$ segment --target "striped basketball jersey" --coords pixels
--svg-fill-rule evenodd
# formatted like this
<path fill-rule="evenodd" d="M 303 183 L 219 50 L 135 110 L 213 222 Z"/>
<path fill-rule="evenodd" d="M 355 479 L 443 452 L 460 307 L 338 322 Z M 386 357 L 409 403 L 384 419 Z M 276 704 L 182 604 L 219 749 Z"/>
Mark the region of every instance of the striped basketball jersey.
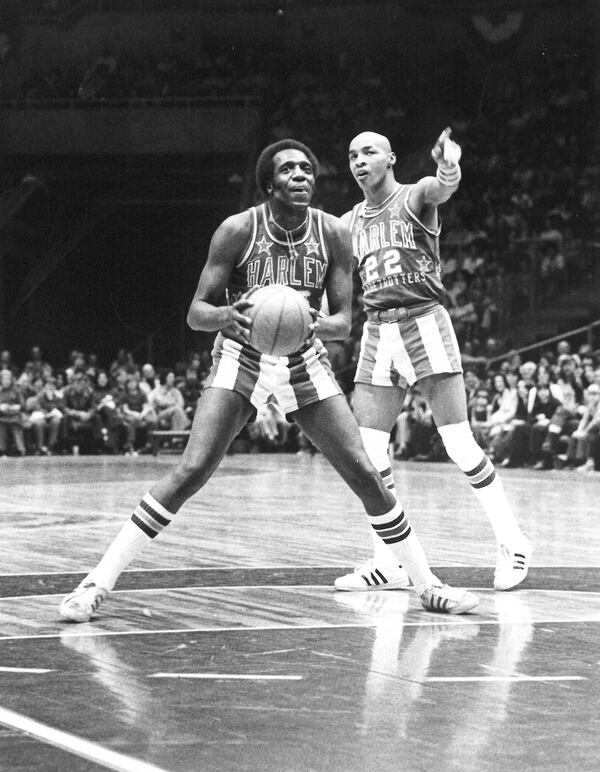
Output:
<path fill-rule="evenodd" d="M 409 209 L 407 202 L 411 185 L 400 184 L 395 192 L 377 207 L 367 207 L 365 201 L 353 207 L 350 224 L 354 254 L 358 262 L 358 269 L 362 284 L 365 311 L 418 306 L 436 300 L 440 301 L 445 293 L 441 278 L 439 250 L 439 227 L 435 231 L 425 227 Z"/>
<path fill-rule="evenodd" d="M 249 209 L 252 217 L 252 234 L 247 247 L 240 259 L 233 268 L 229 284 L 229 294 L 232 302 L 252 287 L 278 283 L 290 286 L 305 296 L 313 308 L 320 309 L 329 261 L 323 230 L 322 211 L 308 207 L 306 227 L 302 229 L 297 237 L 277 237 L 274 232 L 275 228 L 269 221 L 269 211 L 266 203 Z"/>

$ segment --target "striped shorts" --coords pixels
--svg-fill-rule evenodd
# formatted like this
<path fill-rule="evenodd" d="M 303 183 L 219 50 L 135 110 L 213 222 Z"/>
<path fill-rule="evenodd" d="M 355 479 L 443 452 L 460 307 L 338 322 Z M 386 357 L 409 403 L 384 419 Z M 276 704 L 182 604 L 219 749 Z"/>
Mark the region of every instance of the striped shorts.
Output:
<path fill-rule="evenodd" d="M 279 357 L 261 354 L 253 348 L 218 334 L 212 353 L 213 365 L 206 383 L 206 388 L 215 387 L 224 388 L 241 394 L 256 408 L 266 403 L 267 399 L 272 396 L 286 415 L 308 405 L 342 393 L 334 375 L 327 357 L 327 352 L 321 341 L 316 339 L 313 345 L 292 355 Z"/>
<path fill-rule="evenodd" d="M 392 322 L 367 321 L 364 326 L 361 344 L 361 350 L 354 382 L 373 385 L 408 387 L 426 376 L 439 373 L 462 373 L 461 356 L 451 320 L 445 308 L 440 305 L 421 316 L 415 316 L 402 321 Z"/>

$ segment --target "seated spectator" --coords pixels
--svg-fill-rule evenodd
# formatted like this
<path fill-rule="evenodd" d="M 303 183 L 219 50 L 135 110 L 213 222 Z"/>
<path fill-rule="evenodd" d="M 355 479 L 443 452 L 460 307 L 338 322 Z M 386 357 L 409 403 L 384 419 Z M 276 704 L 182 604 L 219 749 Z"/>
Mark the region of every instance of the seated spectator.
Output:
<path fill-rule="evenodd" d="M 30 350 L 29 359 L 24 366 L 23 370 L 28 373 L 32 381 L 39 377 L 44 378 L 51 374 L 52 368 L 49 363 L 44 360 L 40 346 L 33 346 Z"/>
<path fill-rule="evenodd" d="M 535 390 L 536 394 L 528 413 L 528 423 L 530 427 L 530 438 L 528 463 L 532 465 L 537 469 L 544 469 L 542 447 L 548 433 L 551 421 L 556 412 L 561 405 L 561 401 L 552 395 L 549 384 L 539 384 Z M 531 400 L 531 391 L 528 399 Z"/>
<path fill-rule="evenodd" d="M 577 398 L 575 390 L 570 385 L 562 386 L 563 399 L 562 405 L 558 407 L 551 419 L 546 438 L 541 448 L 542 458 L 536 463 L 536 468 L 541 469 L 562 468 L 566 459 L 566 452 L 564 455 L 560 452 L 567 449 L 569 439 L 577 428 L 583 411 L 583 407 Z"/>
<path fill-rule="evenodd" d="M 188 367 L 186 371 L 184 380 L 180 388 L 184 401 L 184 409 L 187 416 L 191 421 L 194 416 L 198 400 L 202 392 L 202 385 L 198 377 L 198 371 L 192 367 Z"/>
<path fill-rule="evenodd" d="M 600 385 L 592 384 L 586 389 L 584 397 L 584 408 L 579 422 L 570 439 L 565 460 L 565 465 L 571 467 L 575 466 L 583 472 L 591 472 L 596 470 L 596 460 L 598 456 L 598 448 L 600 433 Z"/>
<path fill-rule="evenodd" d="M 479 446 L 486 452 L 488 448 L 490 431 L 491 427 L 490 420 L 492 409 L 489 398 L 489 395 L 486 389 L 479 389 L 472 406 L 470 422 L 472 432 L 475 439 Z"/>
<path fill-rule="evenodd" d="M 26 453 L 24 438 L 23 417 L 24 404 L 22 395 L 16 384 L 13 373 L 9 370 L 1 370 L 0 375 L 0 456 L 6 456 L 8 448 L 8 438 L 12 438 L 17 454 L 23 457 Z"/>
<path fill-rule="evenodd" d="M 527 421 L 528 415 L 528 402 L 529 388 L 524 380 L 520 379 L 517 383 L 517 403 L 514 417 L 505 424 L 500 432 L 493 438 L 491 452 L 496 462 L 501 462 L 502 467 L 515 467 L 523 465 L 526 461 L 528 456 L 528 450 L 529 434 Z"/>
<path fill-rule="evenodd" d="M 141 366 L 139 385 L 143 392 L 148 396 L 152 390 L 158 386 L 159 380 L 157 376 L 153 364 L 147 363 Z"/>
<path fill-rule="evenodd" d="M 56 379 L 51 375 L 46 381 L 38 395 L 33 398 L 32 409 L 29 415 L 29 426 L 33 435 L 34 445 L 34 451 L 36 455 L 51 455 L 57 451 L 60 434 L 64 413 L 64 406 L 62 398 L 58 396 L 56 389 Z"/>
<path fill-rule="evenodd" d="M 118 351 L 115 359 L 110 366 L 109 371 L 110 376 L 114 377 L 119 369 L 123 369 L 129 374 L 133 374 L 136 370 L 135 362 L 132 353 L 124 348 L 118 349 Z"/>
<path fill-rule="evenodd" d="M 290 425 L 285 419 L 277 405 L 273 401 L 269 401 L 258 410 L 255 422 L 248 423 L 247 427 L 250 444 L 250 451 L 255 453 L 264 452 L 286 452 L 287 448 Z"/>
<path fill-rule="evenodd" d="M 558 357 L 557 363 L 558 369 L 556 377 L 556 382 L 558 386 L 564 394 L 566 388 L 572 388 L 575 392 L 575 396 L 578 402 L 583 401 L 583 394 L 585 386 L 583 379 L 583 369 L 579 366 L 578 357 L 568 354 L 563 354 Z"/>
<path fill-rule="evenodd" d="M 160 382 L 150 393 L 148 399 L 150 405 L 156 413 L 158 425 L 161 429 L 179 431 L 187 429 L 190 424 L 190 420 L 186 414 L 184 400 L 180 390 L 175 385 L 175 375 L 173 371 L 168 371 L 160 378 Z"/>
<path fill-rule="evenodd" d="M 492 380 L 494 393 L 490 405 L 491 411 L 489 419 L 488 446 L 488 454 L 496 456 L 493 448 L 494 440 L 509 429 L 513 420 L 516 416 L 518 403 L 517 377 L 512 373 L 503 374 L 498 372 Z"/>
<path fill-rule="evenodd" d="M 141 448 L 146 453 L 151 451 L 148 433 L 157 426 L 158 420 L 157 415 L 136 377 L 132 377 L 127 380 L 125 390 L 119 401 L 119 409 L 122 421 L 126 434 L 124 449 L 125 455 L 137 455 Z"/>
<path fill-rule="evenodd" d="M 563 394 L 561 389 L 556 383 L 552 382 L 550 371 L 544 366 L 540 364 L 537 369 L 535 383 L 529 392 L 528 401 L 528 411 L 531 413 L 539 392 L 542 388 L 547 387 L 553 399 L 562 403 Z"/>
<path fill-rule="evenodd" d="M 10 370 L 15 376 L 18 372 L 18 367 L 12 362 L 12 353 L 8 350 L 2 350 L 0 353 L 0 370 Z"/>
<path fill-rule="evenodd" d="M 408 436 L 406 442 L 407 456 L 417 461 L 440 460 L 440 451 L 437 439 L 439 437 L 430 408 L 418 389 L 413 388 L 407 410 L 407 418 L 406 423 Z"/>
<path fill-rule="evenodd" d="M 96 452 L 100 441 L 100 425 L 95 396 L 87 375 L 79 370 L 74 370 L 70 384 L 65 387 L 63 394 L 65 419 L 63 423 L 66 447 L 75 455 L 79 455 L 80 449 L 84 452 L 91 453 Z"/>
<path fill-rule="evenodd" d="M 103 370 L 98 370 L 93 388 L 97 409 L 101 439 L 101 449 L 112 454 L 118 453 L 120 445 L 120 428 L 122 423 L 120 414 L 117 408 L 117 402 L 115 398 L 115 389 L 111 384 L 107 373 Z"/>

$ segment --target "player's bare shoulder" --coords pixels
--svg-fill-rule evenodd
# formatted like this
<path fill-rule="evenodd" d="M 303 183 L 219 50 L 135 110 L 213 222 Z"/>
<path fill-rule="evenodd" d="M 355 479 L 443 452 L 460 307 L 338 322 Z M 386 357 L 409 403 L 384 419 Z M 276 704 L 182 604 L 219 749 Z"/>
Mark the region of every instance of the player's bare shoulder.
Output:
<path fill-rule="evenodd" d="M 222 255 L 235 255 L 240 253 L 248 243 L 251 238 L 254 231 L 254 219 L 251 208 L 242 212 L 234 214 L 228 217 L 218 226 L 213 235 L 211 242 L 210 252 Z"/>
<path fill-rule="evenodd" d="M 322 214 L 323 222 L 323 231 L 328 244 L 329 245 L 333 244 L 343 251 L 351 250 L 351 237 L 349 227 L 349 222 L 345 221 L 343 217 L 338 217 L 324 211 Z"/>

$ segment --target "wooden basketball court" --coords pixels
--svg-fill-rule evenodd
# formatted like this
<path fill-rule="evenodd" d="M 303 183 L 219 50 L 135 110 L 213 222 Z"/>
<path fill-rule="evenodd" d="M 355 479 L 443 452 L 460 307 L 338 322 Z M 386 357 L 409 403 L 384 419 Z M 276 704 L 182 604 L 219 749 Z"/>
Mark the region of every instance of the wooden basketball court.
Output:
<path fill-rule="evenodd" d="M 476 590 L 482 602 L 477 610 L 459 618 L 425 613 L 413 592 L 336 593 L 332 579 L 370 555 L 370 537 L 360 504 L 321 456 L 228 455 L 208 486 L 182 509 L 173 523 L 124 574 L 92 622 L 77 625 L 59 621 L 57 605 L 95 563 L 147 488 L 177 461 L 172 455 L 138 458 L 103 457 L 0 459 L 4 490 L 0 504 L 0 770 L 121 770 L 301 772 L 371 772 L 471 770 L 596 770 L 600 768 L 600 477 L 560 471 L 505 470 L 502 479 L 534 547 L 534 567 L 522 590 L 496 594 L 490 589 L 495 555 L 491 530 L 461 473 L 451 464 L 397 464 L 396 476 L 403 503 L 440 578 Z"/>

